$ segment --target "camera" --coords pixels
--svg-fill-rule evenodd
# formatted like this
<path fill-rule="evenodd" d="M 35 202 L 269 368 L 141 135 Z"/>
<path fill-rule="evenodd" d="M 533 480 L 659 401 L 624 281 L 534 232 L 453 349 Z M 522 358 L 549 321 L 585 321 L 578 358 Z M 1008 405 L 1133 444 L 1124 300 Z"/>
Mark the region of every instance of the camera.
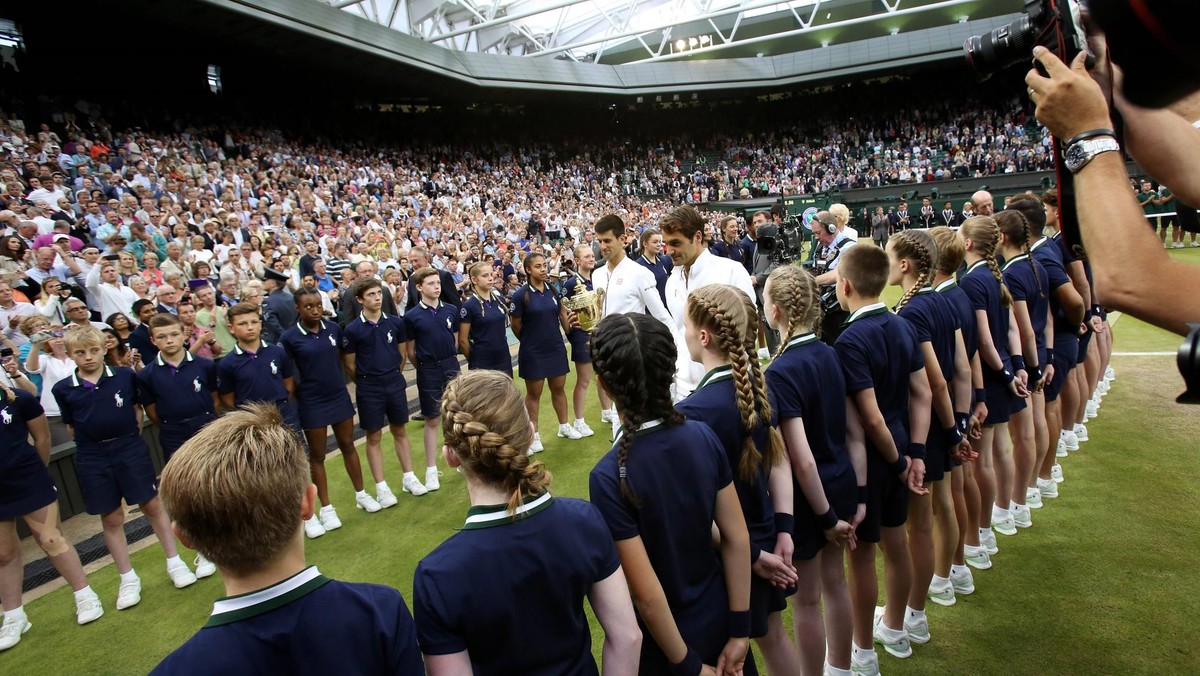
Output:
<path fill-rule="evenodd" d="M 802 249 L 805 238 L 803 224 L 797 216 L 788 216 L 781 225 L 769 223 L 759 226 L 756 232 L 758 251 L 768 256 L 773 266 L 786 265 L 798 260 L 802 255 Z"/>
<path fill-rule="evenodd" d="M 1079 0 L 1026 0 L 1023 12 L 1018 19 L 985 35 L 972 36 L 965 41 L 963 49 L 968 66 L 979 82 L 1012 65 L 1030 62 L 1033 46 L 1042 45 L 1068 63 L 1080 52 L 1087 50 L 1087 38 L 1082 26 Z"/>
<path fill-rule="evenodd" d="M 1186 384 L 1186 391 L 1176 399 L 1176 403 L 1200 404 L 1200 323 L 1191 323 L 1189 334 L 1178 350 L 1177 359 L 1178 369 Z"/>

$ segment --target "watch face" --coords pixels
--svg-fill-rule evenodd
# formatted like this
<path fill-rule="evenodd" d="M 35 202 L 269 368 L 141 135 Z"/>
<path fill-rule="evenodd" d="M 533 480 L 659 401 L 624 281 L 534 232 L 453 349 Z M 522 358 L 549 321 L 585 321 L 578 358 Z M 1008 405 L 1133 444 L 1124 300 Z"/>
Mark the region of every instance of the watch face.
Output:
<path fill-rule="evenodd" d="M 1086 153 L 1081 144 L 1077 143 L 1069 148 L 1065 154 L 1064 159 L 1065 163 L 1069 169 L 1073 170 L 1079 167 L 1084 161 L 1086 157 Z"/>

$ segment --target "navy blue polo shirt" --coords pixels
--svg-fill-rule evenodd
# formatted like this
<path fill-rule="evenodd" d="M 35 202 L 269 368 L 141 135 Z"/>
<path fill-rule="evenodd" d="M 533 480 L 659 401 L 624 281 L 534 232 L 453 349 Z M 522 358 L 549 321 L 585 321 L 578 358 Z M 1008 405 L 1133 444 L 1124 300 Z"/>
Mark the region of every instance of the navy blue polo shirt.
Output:
<path fill-rule="evenodd" d="M 382 585 L 340 582 L 323 577 L 315 567 L 310 567 L 288 579 L 258 591 L 217 600 L 210 620 L 190 639 L 161 662 L 151 674 L 250 674 L 283 673 L 304 676 L 328 676 L 332 674 L 424 674 L 424 667 L 416 640 L 415 624 L 399 591 Z"/>
<path fill-rule="evenodd" d="M 716 653 L 725 645 L 728 602 L 719 551 L 711 545 L 717 493 L 732 482 L 732 472 L 719 439 L 707 425 L 692 420 L 671 426 L 657 419 L 643 424 L 633 441 L 626 460 L 627 481 L 638 499 L 636 508 L 621 496 L 617 444 L 598 462 L 589 477 L 590 501 L 599 508 L 615 541 L 640 536 L 683 637 L 698 652 L 709 647 L 707 643 L 695 642 L 698 636 L 712 635 L 716 626 Z M 647 632 L 644 646 L 654 643 Z"/>
<path fill-rule="evenodd" d="M 953 381 L 954 375 L 956 344 L 954 332 L 958 329 L 959 320 L 948 300 L 935 292 L 932 288 L 926 287 L 915 294 L 897 314 L 909 323 L 915 332 L 918 343 L 930 342 L 939 363 L 939 368 L 943 377 L 948 383 Z M 945 426 L 940 424 L 935 429 Z"/>
<path fill-rule="evenodd" d="M 673 268 L 673 264 L 669 256 L 660 253 L 653 262 L 648 260 L 645 255 L 639 255 L 635 261 L 650 271 L 655 275 L 656 284 L 660 297 L 665 305 L 665 288 L 667 280 Z"/>
<path fill-rule="evenodd" d="M 521 319 L 521 350 L 545 350 L 549 345 L 562 345 L 562 336 L 560 318 L 560 297 L 548 283 L 541 292 L 527 284 L 516 290 L 511 299 L 511 317 Z"/>
<path fill-rule="evenodd" d="M 300 376 L 296 388 L 297 398 L 312 400 L 328 399 L 330 394 L 345 389 L 340 350 L 342 332 L 338 323 L 321 320 L 318 332 L 308 331 L 301 322 L 286 331 L 280 340 L 280 344 L 294 363 Z"/>
<path fill-rule="evenodd" d="M 962 332 L 968 360 L 972 359 L 978 350 L 978 331 L 971 301 L 953 278 L 936 285 L 935 289 L 939 294 L 946 298 L 957 320 L 959 327 Z"/>
<path fill-rule="evenodd" d="M 239 345 L 217 364 L 217 387 L 220 394 L 234 393 L 235 405 L 240 406 L 248 402 L 264 402 L 277 403 L 290 398 L 283 380 L 292 376 L 292 364 L 282 347 L 260 340 L 259 350 L 252 352 L 244 350 Z"/>
<path fill-rule="evenodd" d="M 44 471 L 45 467 L 39 455 L 30 443 L 27 422 L 44 415 L 44 411 L 37 397 L 23 390 L 13 388 L 14 400 L 0 407 L 0 473 L 9 476 L 22 476 L 31 471 Z"/>
<path fill-rule="evenodd" d="M 422 300 L 406 312 L 403 322 L 408 339 L 414 341 L 414 355 L 418 366 L 430 362 L 437 362 L 455 357 L 457 353 L 457 334 L 459 326 L 459 308 L 439 300 L 437 306 L 430 306 Z"/>
<path fill-rule="evenodd" d="M 1009 316 L 1008 309 L 1004 307 L 1001 296 L 1000 285 L 984 261 L 978 261 L 967 269 L 966 274 L 959 280 L 959 285 L 971 302 L 973 311 L 983 310 L 986 314 L 993 343 L 1006 367 L 1010 365 L 1008 349 L 1008 338 Z"/>
<path fill-rule="evenodd" d="M 900 453 L 905 455 L 909 441 L 909 418 L 908 403 L 910 373 L 924 368 L 924 361 L 916 335 L 909 323 L 889 312 L 882 302 L 863 307 L 851 314 L 842 333 L 835 342 L 835 347 L 843 369 L 848 394 L 854 394 L 873 387 L 877 404 Z M 868 448 L 875 448 L 868 438 Z"/>
<path fill-rule="evenodd" d="M 80 378 L 77 370 L 53 386 L 52 392 L 59 405 L 63 423 L 73 426 L 76 443 L 80 445 L 99 442 L 140 433 L 136 412 L 139 401 L 139 388 L 134 370 L 124 367 L 111 367 L 105 366 L 100 378 L 94 385 Z"/>
<path fill-rule="evenodd" d="M 409 339 L 403 318 L 382 313 L 376 322 L 369 321 L 361 312 L 359 317 L 347 325 L 342 333 L 342 347 L 344 354 L 356 354 L 355 367 L 355 375 L 372 376 L 376 377 L 399 372 L 402 362 L 400 348 Z"/>
<path fill-rule="evenodd" d="M 1039 352 L 1045 351 L 1045 330 L 1048 320 L 1050 284 L 1046 271 L 1028 254 L 1020 254 L 1007 261 L 1001 270 L 1014 301 L 1022 301 L 1026 303 L 1031 323 L 1036 339 L 1037 348 Z"/>
<path fill-rule="evenodd" d="M 507 305 L 503 299 L 494 295 L 481 302 L 478 296 L 471 293 L 464 302 L 460 311 L 460 321 L 470 326 L 469 334 L 472 350 L 482 352 L 508 351 L 507 332 Z"/>
<path fill-rule="evenodd" d="M 213 408 L 212 393 L 216 391 L 216 364 L 211 360 L 196 356 L 184 350 L 184 360 L 176 367 L 165 361 L 160 353 L 138 375 L 140 403 L 144 405 L 155 404 L 157 417 L 165 424 L 171 424 L 206 414 L 216 414 Z"/>
<path fill-rule="evenodd" d="M 846 386 L 839 359 L 834 348 L 822 342 L 813 333 L 805 333 L 789 340 L 782 354 L 769 365 L 764 374 L 774 413 L 779 419 L 800 418 L 809 420 L 804 426 L 806 438 L 824 484 L 830 485 L 834 478 L 853 470 L 845 448 L 846 416 L 845 394 Z M 797 494 L 797 500 L 804 499 L 802 494 Z"/>
<path fill-rule="evenodd" d="M 690 395 L 676 405 L 676 409 L 692 420 L 704 423 L 716 434 L 725 452 L 748 529 L 751 543 L 751 561 L 757 560 L 760 549 L 773 551 L 776 541 L 774 518 L 775 512 L 768 489 L 769 466 L 762 462 L 754 481 L 748 482 L 742 478 L 739 470 L 743 452 L 743 445 L 746 434 L 741 423 L 731 366 L 725 365 L 709 371 Z M 761 453 L 765 453 L 768 443 L 768 426 L 760 424 L 752 433 L 753 442 Z"/>
<path fill-rule="evenodd" d="M 475 675 L 504 674 L 598 674 L 591 650 L 591 633 L 582 602 L 594 585 L 615 573 L 621 563 L 603 517 L 595 506 L 579 499 L 553 498 L 546 493 L 530 498 L 510 516 L 506 504 L 471 507 L 465 525 L 421 561 L 414 576 L 413 608 L 421 651 L 434 656 L 468 651 Z M 480 562 L 486 562 L 486 570 L 480 570 Z"/>

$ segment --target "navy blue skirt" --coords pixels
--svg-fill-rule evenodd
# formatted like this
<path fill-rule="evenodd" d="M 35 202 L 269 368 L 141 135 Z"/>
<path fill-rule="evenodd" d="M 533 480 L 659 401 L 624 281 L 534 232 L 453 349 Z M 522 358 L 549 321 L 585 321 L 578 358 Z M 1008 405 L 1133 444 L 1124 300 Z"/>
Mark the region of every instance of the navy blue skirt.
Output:
<path fill-rule="evenodd" d="M 0 520 L 9 520 L 26 515 L 57 501 L 57 491 L 52 477 L 37 455 L 30 449 L 29 460 L 0 472 Z"/>
<path fill-rule="evenodd" d="M 570 369 L 565 344 L 556 340 L 553 344 L 533 346 L 522 343 L 518 356 L 518 365 L 520 377 L 525 380 L 538 380 L 566 375 Z"/>
<path fill-rule="evenodd" d="M 348 392 L 344 387 L 329 393 L 322 397 L 297 397 L 297 408 L 301 429 L 320 429 L 353 418 L 355 412 L 354 407 Z"/>

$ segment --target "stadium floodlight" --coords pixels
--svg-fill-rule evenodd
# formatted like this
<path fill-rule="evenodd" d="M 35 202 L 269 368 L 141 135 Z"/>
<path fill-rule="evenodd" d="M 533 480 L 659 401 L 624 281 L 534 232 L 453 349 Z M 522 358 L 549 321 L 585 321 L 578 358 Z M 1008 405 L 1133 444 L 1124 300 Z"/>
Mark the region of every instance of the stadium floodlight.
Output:
<path fill-rule="evenodd" d="M 676 41 L 675 46 L 677 51 L 685 51 L 687 44 L 684 39 L 680 39 Z"/>

